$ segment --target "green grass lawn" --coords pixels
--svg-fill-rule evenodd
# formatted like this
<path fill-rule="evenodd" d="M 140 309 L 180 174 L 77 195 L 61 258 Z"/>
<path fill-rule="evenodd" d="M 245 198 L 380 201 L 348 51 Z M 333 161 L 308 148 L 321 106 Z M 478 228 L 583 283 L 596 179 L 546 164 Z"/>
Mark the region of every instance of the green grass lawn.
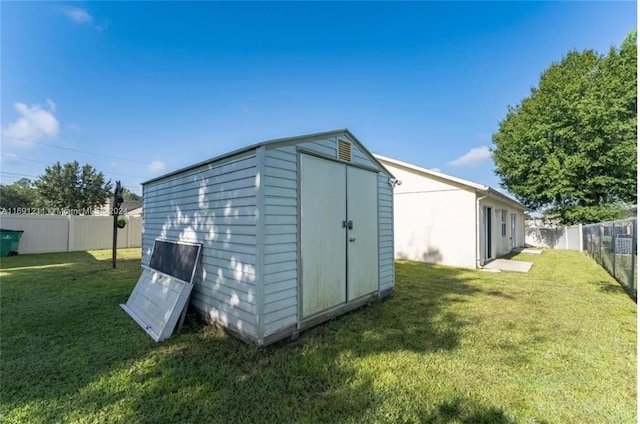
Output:
<path fill-rule="evenodd" d="M 283 422 L 562 423 L 636 423 L 636 305 L 601 267 L 579 252 L 547 251 L 541 256 L 519 255 L 515 258 L 536 262 L 530 273 L 492 273 L 405 262 L 397 263 L 397 292 L 390 300 L 368 306 L 303 333 L 297 342 L 258 349 L 202 324 L 191 315 L 183 332 L 157 345 L 117 305 L 126 301 L 139 275 L 139 250 L 122 250 L 117 270 L 110 269 L 110 251 L 18 256 L 1 259 L 1 422 L 96 422 L 148 423 L 169 422 Z"/>

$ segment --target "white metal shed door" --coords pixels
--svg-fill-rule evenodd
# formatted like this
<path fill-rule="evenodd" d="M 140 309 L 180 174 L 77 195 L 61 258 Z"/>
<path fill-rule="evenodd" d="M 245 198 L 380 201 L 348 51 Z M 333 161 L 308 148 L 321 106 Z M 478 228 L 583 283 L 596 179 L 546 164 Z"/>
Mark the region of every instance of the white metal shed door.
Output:
<path fill-rule="evenodd" d="M 346 214 L 346 166 L 338 163 L 302 154 L 300 158 L 301 164 L 301 218 L 302 294 L 302 316 L 306 317 L 346 302 L 346 256 L 345 233 L 343 226 Z"/>
<path fill-rule="evenodd" d="M 378 288 L 378 227 L 377 204 L 377 174 L 363 169 L 352 167 L 347 167 L 348 220 L 352 221 L 352 227 L 348 231 L 348 301 L 375 292 Z"/>
<path fill-rule="evenodd" d="M 161 273 L 145 266 L 140 277 L 126 304 L 119 305 L 157 342 L 168 338 L 172 333 L 182 312 L 188 301 L 193 285 Z"/>

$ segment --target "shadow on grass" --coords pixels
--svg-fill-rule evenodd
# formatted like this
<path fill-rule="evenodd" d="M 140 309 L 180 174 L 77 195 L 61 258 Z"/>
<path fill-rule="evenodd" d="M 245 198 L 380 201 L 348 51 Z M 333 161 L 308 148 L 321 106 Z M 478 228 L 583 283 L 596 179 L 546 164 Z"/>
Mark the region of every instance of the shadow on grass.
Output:
<path fill-rule="evenodd" d="M 605 293 L 617 293 L 615 294 L 623 293 L 628 294 L 628 292 L 623 286 L 607 281 L 595 281 L 590 283 L 598 287 L 598 291 Z"/>
<path fill-rule="evenodd" d="M 132 370 L 128 364 L 112 373 L 100 383 L 89 385 L 73 398 L 78 417 L 92 417 L 97 409 L 111 410 L 121 419 L 143 423 L 199 421 L 227 423 L 244 422 L 311 422 L 315 423 L 364 422 L 372 420 L 433 423 L 461 422 L 466 423 L 513 423 L 502 410 L 469 400 L 459 399 L 439 404 L 428 410 L 423 406 L 404 402 L 395 403 L 394 394 L 376 384 L 374 373 L 363 373 L 350 364 L 349 360 L 360 356 L 345 345 L 336 344 L 336 337 L 325 336 L 315 342 L 284 344 L 263 349 L 253 347 L 208 328 L 202 328 L 195 317 L 190 315 L 188 326 L 192 332 L 163 345 L 145 359 L 146 367 Z M 381 405 L 390 403 L 398 411 L 395 417 L 374 415 Z M 126 392 L 109 390 L 117 381 L 126 388 Z M 402 397 L 402 390 L 395 395 Z M 128 399 L 122 403 L 123 395 Z"/>
<path fill-rule="evenodd" d="M 117 305 L 127 299 L 139 273 L 140 263 L 139 259 L 120 259 L 116 269 L 112 269 L 110 261 L 97 259 L 86 251 L 65 254 L 19 255 L 3 263 L 2 275 L 2 308 L 0 312 L 0 349 L 2 353 L 0 364 L 3 381 L 1 390 L 4 407 L 13 403 L 46 402 L 50 399 L 69 396 L 121 363 L 145 354 L 153 344 L 134 334 L 136 327 Z M 63 420 L 53 409 L 40 419 L 50 422 Z"/>
<path fill-rule="evenodd" d="M 397 401 L 375 383 L 375 372 L 362 372 L 357 365 L 361 358 L 384 358 L 386 353 L 403 351 L 418 353 L 449 351 L 459 348 L 461 330 L 469 323 L 446 308 L 479 293 L 501 296 L 499 291 L 486 291 L 467 285 L 464 274 L 470 271 L 408 262 L 397 264 L 397 293 L 389 300 L 372 304 L 307 331 L 294 343 L 282 343 L 262 349 L 248 345 L 208 326 L 191 314 L 182 333 L 163 343 L 155 344 L 117 305 L 127 299 L 139 275 L 139 260 L 121 260 L 116 271 L 110 268 L 108 261 L 89 260 L 85 255 L 66 255 L 68 267 L 33 270 L 13 268 L 3 284 L 2 338 L 3 409 L 18 411 L 27 404 L 32 418 L 46 422 L 100 419 L 105 416 L 114 421 L 159 422 L 325 422 L 358 421 L 378 410 L 383 403 Z M 397 418 L 403 420 L 410 415 L 424 422 L 443 422 L 448 416 L 468 422 L 509 422 L 501 412 L 458 400 L 430 411 L 401 409 Z M 381 372 L 385 372 L 386 359 L 376 359 Z M 408 405 L 397 400 L 400 409 Z"/>
<path fill-rule="evenodd" d="M 421 422 L 425 424 L 444 424 L 454 422 L 459 422 L 465 424 L 489 423 L 500 424 L 515 424 L 518 422 L 511 419 L 505 414 L 503 410 L 496 408 L 487 408 L 470 401 L 457 398 L 452 401 L 440 404 L 433 413 L 423 418 Z M 543 420 L 540 424 L 545 424 Z"/>

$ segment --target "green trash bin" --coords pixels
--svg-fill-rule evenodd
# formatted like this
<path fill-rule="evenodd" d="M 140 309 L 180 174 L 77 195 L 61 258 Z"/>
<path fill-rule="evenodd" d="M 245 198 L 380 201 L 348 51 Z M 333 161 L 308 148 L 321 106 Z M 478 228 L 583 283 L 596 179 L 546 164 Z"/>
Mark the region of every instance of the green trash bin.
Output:
<path fill-rule="evenodd" d="M 22 235 L 24 231 L 20 230 L 12 230 L 0 229 L 0 256 L 13 256 L 18 254 L 19 244 Z"/>

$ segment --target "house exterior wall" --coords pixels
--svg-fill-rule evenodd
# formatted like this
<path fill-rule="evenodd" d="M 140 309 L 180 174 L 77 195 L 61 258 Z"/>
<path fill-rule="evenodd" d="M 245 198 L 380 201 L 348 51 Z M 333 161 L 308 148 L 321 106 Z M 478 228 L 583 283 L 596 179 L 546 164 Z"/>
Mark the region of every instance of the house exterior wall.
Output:
<path fill-rule="evenodd" d="M 475 268 L 475 192 L 471 189 L 434 177 L 429 177 L 408 168 L 382 161 L 387 168 L 402 184 L 396 187 L 393 193 L 395 254 L 396 258 L 471 268 Z"/>
<path fill-rule="evenodd" d="M 524 247 L 525 243 L 525 227 L 524 210 L 513 206 L 513 204 L 503 201 L 494 196 L 490 196 L 480 201 L 480 255 L 481 263 L 485 263 L 486 241 L 485 239 L 486 235 L 486 212 L 485 207 L 492 207 L 492 252 L 491 256 L 493 259 L 505 255 L 511 251 L 511 245 L 510 243 L 512 235 L 511 231 L 510 214 L 516 214 L 516 247 Z M 501 211 L 506 211 L 506 234 L 502 235 L 501 216 Z"/>
<path fill-rule="evenodd" d="M 252 338 L 257 336 L 256 321 L 257 309 L 256 305 L 257 209 L 257 168 L 256 151 L 252 151 L 217 162 L 200 166 L 182 173 L 148 183 L 143 186 L 143 208 L 142 263 L 148 266 L 155 238 L 199 243 L 203 245 L 201 261 L 196 272 L 190 305 L 209 318 Z"/>
<path fill-rule="evenodd" d="M 298 283 L 300 269 L 299 262 L 298 210 L 299 187 L 298 150 L 312 152 L 332 158 L 337 158 L 337 136 L 317 140 L 279 146 L 266 146 L 264 165 L 264 273 L 263 338 L 297 328 L 299 321 Z M 380 291 L 393 289 L 394 281 L 392 246 L 392 225 L 393 215 L 391 191 L 386 174 L 378 174 L 379 265 Z M 380 167 L 372 161 L 353 142 L 352 147 L 352 162 L 375 169 Z"/>

